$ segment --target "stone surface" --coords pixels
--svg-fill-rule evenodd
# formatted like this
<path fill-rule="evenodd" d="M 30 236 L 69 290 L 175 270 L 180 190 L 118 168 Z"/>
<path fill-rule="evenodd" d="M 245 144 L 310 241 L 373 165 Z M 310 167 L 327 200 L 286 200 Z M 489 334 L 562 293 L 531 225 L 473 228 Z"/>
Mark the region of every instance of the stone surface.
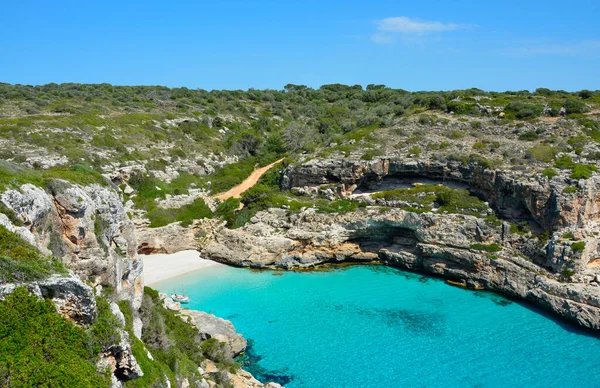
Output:
<path fill-rule="evenodd" d="M 12 293 L 17 287 L 22 286 L 26 288 L 35 295 L 41 298 L 50 299 L 56 307 L 58 313 L 74 323 L 82 326 L 91 324 L 96 315 L 96 303 L 93 289 L 84 283 L 76 275 L 53 275 L 44 280 L 25 283 L 10 283 L 0 284 L 0 300 L 3 300 L 7 295 Z"/>
<path fill-rule="evenodd" d="M 58 257 L 78 275 L 84 279 L 91 279 L 94 285 L 108 285 L 114 288 L 122 299 L 130 299 L 135 310 L 139 308 L 143 294 L 142 263 L 137 254 L 137 243 L 134 226 L 124 210 L 121 198 L 114 189 L 96 184 L 83 187 L 66 182 L 57 180 L 52 183 L 49 192 L 27 183 L 16 190 L 8 190 L 1 194 L 0 199 L 9 208 L 23 221 L 24 227 L 9 227 L 46 254 L 51 254 Z M 0 222 L 6 224 L 4 217 Z"/>
<path fill-rule="evenodd" d="M 109 368 L 112 374 L 117 378 L 117 382 L 113 382 L 113 386 L 122 382 L 136 379 L 144 375 L 131 350 L 129 335 L 126 331 L 119 329 L 120 338 L 121 338 L 120 342 L 109 347 L 101 356 L 97 366 L 100 371 Z"/>
<path fill-rule="evenodd" d="M 191 318 L 192 324 L 197 328 L 204 339 L 214 338 L 225 343 L 228 347 L 232 357 L 234 357 L 240 354 L 245 350 L 247 343 L 241 334 L 237 333 L 232 323 L 229 321 L 204 312 L 186 309 L 180 310 L 181 316 L 184 321 L 187 321 L 187 317 Z"/>

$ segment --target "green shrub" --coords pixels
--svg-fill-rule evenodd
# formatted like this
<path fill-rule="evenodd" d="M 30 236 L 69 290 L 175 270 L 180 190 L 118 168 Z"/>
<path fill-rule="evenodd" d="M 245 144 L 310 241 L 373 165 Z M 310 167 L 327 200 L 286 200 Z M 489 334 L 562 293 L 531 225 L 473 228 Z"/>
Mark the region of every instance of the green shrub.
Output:
<path fill-rule="evenodd" d="M 575 193 L 579 190 L 577 186 L 569 186 L 564 189 L 563 188 L 563 193 L 565 193 L 570 194 Z"/>
<path fill-rule="evenodd" d="M 408 151 L 408 155 L 415 155 L 416 157 L 420 156 L 421 152 L 422 152 L 422 148 L 420 146 L 416 145 L 413 145 Z"/>
<path fill-rule="evenodd" d="M 0 225 L 0 283 L 6 282 L 35 280 L 44 278 L 54 273 L 64 273 L 65 269 L 61 262 L 57 259 L 44 257 L 38 250 L 24 241 L 21 237 L 14 233 L 9 231 L 3 226 Z"/>
<path fill-rule="evenodd" d="M 534 131 L 533 130 L 522 133 L 519 137 L 519 140 L 530 141 L 536 140 L 539 139 L 539 135 Z"/>
<path fill-rule="evenodd" d="M 549 163 L 555 158 L 557 151 L 554 147 L 546 144 L 537 144 L 528 150 L 528 152 L 531 156 L 537 160 L 542 162 Z"/>
<path fill-rule="evenodd" d="M 571 250 L 574 252 L 582 252 L 585 248 L 585 242 L 583 241 L 578 241 L 580 242 L 575 242 L 571 244 Z"/>
<path fill-rule="evenodd" d="M 579 100 L 570 98 L 565 100 L 564 106 L 567 114 L 573 114 L 584 113 L 588 111 L 586 104 Z"/>
<path fill-rule="evenodd" d="M 0 381 L 5 382 L 10 381 L 9 387 L 108 387 L 110 383 L 108 377 L 98 374 L 96 370 L 93 340 L 84 330 L 76 326 L 58 314 L 55 307 L 51 301 L 43 301 L 32 295 L 24 288 L 18 288 L 0 304 Z"/>
<path fill-rule="evenodd" d="M 217 208 L 214 214 L 217 217 L 221 218 L 227 222 L 227 225 L 231 227 L 235 223 L 236 217 L 237 219 L 236 213 L 240 207 L 241 203 L 239 199 L 231 197 L 220 203 Z"/>
<path fill-rule="evenodd" d="M 557 159 L 555 163 L 555 167 L 561 169 L 571 169 L 576 165 L 573 161 L 571 157 L 567 155 L 562 155 L 561 157 Z"/>
<path fill-rule="evenodd" d="M 365 151 L 361 157 L 361 160 L 372 160 L 381 153 L 377 150 L 373 149 L 369 149 Z"/>
<path fill-rule="evenodd" d="M 202 199 L 198 198 L 192 204 L 181 206 L 183 207 L 175 209 L 169 208 L 156 208 L 148 212 L 146 215 L 151 222 L 149 227 L 154 228 L 163 226 L 175 222 L 181 222 L 181 226 L 187 226 L 191 224 L 194 219 L 212 218 L 212 212 Z"/>
<path fill-rule="evenodd" d="M 538 105 L 521 102 L 512 102 L 505 107 L 504 111 L 510 114 L 519 119 L 527 119 L 539 116 L 543 111 L 543 107 Z"/>
<path fill-rule="evenodd" d="M 515 223 L 510 222 L 510 232 L 516 234 L 526 235 L 526 234 L 530 233 L 531 229 L 526 221 L 523 221 Z"/>
<path fill-rule="evenodd" d="M 481 251 L 490 252 L 497 252 L 501 250 L 502 249 L 497 243 L 487 244 L 475 243 L 470 245 L 470 249 Z"/>
<path fill-rule="evenodd" d="M 119 343 L 120 339 L 120 335 L 116 328 L 121 326 L 117 318 L 111 313 L 108 301 L 101 297 L 96 298 L 97 312 L 97 316 L 89 330 L 94 340 L 95 345 L 99 348 L 95 349 L 95 354 L 101 351 L 105 351 L 112 345 Z"/>
<path fill-rule="evenodd" d="M 551 179 L 559 174 L 558 173 L 555 169 L 550 168 L 543 170 L 542 175 L 550 179 Z"/>
<path fill-rule="evenodd" d="M 563 269 L 561 273 L 560 280 L 565 282 L 570 280 L 571 278 L 575 273 L 573 270 L 567 269 Z"/>
<path fill-rule="evenodd" d="M 580 179 L 588 179 L 592 176 L 594 172 L 597 172 L 597 168 L 595 165 L 587 164 L 577 164 L 573 167 L 572 171 L 571 178 L 579 180 Z"/>

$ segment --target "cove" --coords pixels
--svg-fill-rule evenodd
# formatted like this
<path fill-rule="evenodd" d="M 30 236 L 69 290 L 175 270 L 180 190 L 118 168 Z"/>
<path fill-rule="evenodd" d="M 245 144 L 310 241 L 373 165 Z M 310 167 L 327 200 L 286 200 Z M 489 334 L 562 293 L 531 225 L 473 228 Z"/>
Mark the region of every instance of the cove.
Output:
<path fill-rule="evenodd" d="M 266 271 L 260 272 L 223 266 L 216 266 L 157 284 L 156 288 L 166 293 L 183 287 L 192 300 L 188 307 L 208 312 L 231 321 L 251 343 L 244 361 L 247 369 L 262 381 L 277 381 L 289 387 L 435 387 L 439 386 L 488 387 L 566 387 L 597 386 L 600 377 L 599 338 L 566 323 L 552 319 L 542 312 L 526 305 L 510 301 L 493 293 L 469 291 L 450 286 L 441 280 L 382 266 L 353 266 L 322 272 L 299 273 Z"/>

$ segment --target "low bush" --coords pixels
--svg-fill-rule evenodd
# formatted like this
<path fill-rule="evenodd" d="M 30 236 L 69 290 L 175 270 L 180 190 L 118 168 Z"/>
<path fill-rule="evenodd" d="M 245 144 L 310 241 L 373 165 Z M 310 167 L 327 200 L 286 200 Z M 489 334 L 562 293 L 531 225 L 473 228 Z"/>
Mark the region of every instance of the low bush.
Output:
<path fill-rule="evenodd" d="M 548 168 L 542 171 L 542 175 L 550 179 L 558 175 L 558 172 L 555 170 L 551 168 Z"/>
<path fill-rule="evenodd" d="M 571 98 L 569 98 L 565 100 L 564 106 L 567 114 L 573 114 L 584 113 L 588 111 L 588 108 L 586 104 L 579 100 Z"/>
<path fill-rule="evenodd" d="M 497 252 L 501 250 L 503 248 L 497 244 L 496 243 L 488 244 L 475 243 L 470 245 L 470 249 L 481 251 L 490 252 Z"/>
<path fill-rule="evenodd" d="M 514 115 L 515 118 L 520 119 L 527 119 L 536 117 L 541 115 L 543 111 L 543 107 L 535 104 L 526 103 L 522 102 L 512 102 L 505 107 L 504 111 L 510 115 Z"/>
<path fill-rule="evenodd" d="M 595 165 L 587 164 L 577 164 L 573 167 L 572 171 L 571 178 L 579 180 L 580 179 L 589 179 L 593 174 L 593 173 L 598 171 L 597 167 Z"/>
<path fill-rule="evenodd" d="M 54 273 L 63 273 L 66 271 L 63 265 L 58 259 L 45 257 L 36 249 L 23 240 L 21 237 L 0 225 L 0 283 L 7 282 L 36 280 L 44 278 Z"/>
<path fill-rule="evenodd" d="M 529 149 L 527 152 L 535 159 L 542 162 L 549 163 L 553 161 L 556 155 L 557 151 L 554 147 L 546 144 L 537 144 Z"/>
<path fill-rule="evenodd" d="M 101 387 L 110 385 L 110 380 L 107 375 L 101 375 L 96 371 L 95 360 L 96 355 L 93 338 L 82 329 L 76 326 L 58 314 L 52 302 L 39 299 L 24 288 L 18 288 L 0 304 L 0 382 L 10 382 L 7 386 L 22 387 Z"/>
<path fill-rule="evenodd" d="M 519 135 L 519 140 L 530 141 L 536 140 L 539 139 L 539 135 L 534 131 L 532 130 L 523 133 Z"/>
<path fill-rule="evenodd" d="M 154 228 L 163 226 L 175 222 L 181 222 L 181 226 L 187 226 L 191 224 L 194 219 L 212 218 L 212 212 L 202 199 L 198 198 L 192 203 L 175 209 L 169 208 L 159 208 L 157 207 L 145 214 L 150 221 L 149 227 Z"/>
<path fill-rule="evenodd" d="M 580 242 L 575 242 L 571 244 L 571 250 L 574 252 L 582 252 L 585 248 L 585 242 L 583 241 L 578 241 Z"/>

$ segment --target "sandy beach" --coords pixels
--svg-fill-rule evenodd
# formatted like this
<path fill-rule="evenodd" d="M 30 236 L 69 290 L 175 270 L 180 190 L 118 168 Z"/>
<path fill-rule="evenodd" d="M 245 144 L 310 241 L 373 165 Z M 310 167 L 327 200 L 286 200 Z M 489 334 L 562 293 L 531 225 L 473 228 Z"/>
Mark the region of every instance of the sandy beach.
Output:
<path fill-rule="evenodd" d="M 143 255 L 144 265 L 144 279 L 146 285 L 152 285 L 164 280 L 170 279 L 204 268 L 223 264 L 218 263 L 210 260 L 200 258 L 199 252 L 194 250 L 188 250 L 170 254 L 163 254 Z"/>

